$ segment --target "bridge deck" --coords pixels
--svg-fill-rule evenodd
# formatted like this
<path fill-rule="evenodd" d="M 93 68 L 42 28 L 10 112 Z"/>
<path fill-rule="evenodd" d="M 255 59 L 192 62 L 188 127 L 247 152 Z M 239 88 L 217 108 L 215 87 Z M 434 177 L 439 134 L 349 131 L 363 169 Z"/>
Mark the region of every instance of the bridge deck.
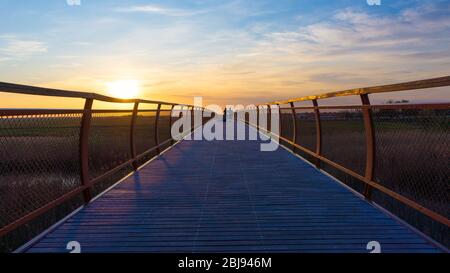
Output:
<path fill-rule="evenodd" d="M 367 253 L 366 246 L 369 241 L 380 241 L 383 252 L 437 252 L 438 250 L 414 232 L 360 198 L 338 183 L 282 148 L 275 152 L 259 152 L 259 142 L 243 141 L 184 141 L 176 146 L 82 210 L 28 249 L 29 252 L 68 252 L 65 245 L 70 241 L 79 241 L 83 252 L 360 252 Z"/>

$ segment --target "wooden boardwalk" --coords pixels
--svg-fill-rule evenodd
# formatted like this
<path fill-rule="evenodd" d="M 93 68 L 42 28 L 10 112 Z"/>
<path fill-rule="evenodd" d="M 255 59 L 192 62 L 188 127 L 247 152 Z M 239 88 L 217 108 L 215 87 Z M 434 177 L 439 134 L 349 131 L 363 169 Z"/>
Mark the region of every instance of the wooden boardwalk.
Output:
<path fill-rule="evenodd" d="M 79 241 L 82 252 L 284 252 L 369 252 L 366 248 L 368 241 L 379 241 L 383 252 L 439 252 L 436 248 L 420 236 L 351 192 L 337 182 L 282 148 L 275 152 L 259 152 L 259 141 L 183 141 L 85 208 L 30 247 L 27 252 L 68 252 L 65 247 L 69 241 Z"/>

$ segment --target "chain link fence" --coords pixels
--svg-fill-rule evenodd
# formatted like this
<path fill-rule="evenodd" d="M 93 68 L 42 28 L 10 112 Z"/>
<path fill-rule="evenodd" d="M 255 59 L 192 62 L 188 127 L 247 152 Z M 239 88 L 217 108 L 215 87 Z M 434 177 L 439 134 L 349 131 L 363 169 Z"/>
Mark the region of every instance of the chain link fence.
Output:
<path fill-rule="evenodd" d="M 0 172 L 1 176 L 0 183 L 0 228 L 16 221 L 80 186 L 81 186 L 78 146 L 79 142 L 79 133 L 82 113 L 73 114 L 8 115 L 0 116 Z M 29 224 L 33 226 L 29 229 L 22 228 L 0 238 L 0 251 L 10 251 L 25 241 L 38 233 L 42 226 L 54 222 L 54 220 L 46 221 L 50 218 L 54 218 L 56 212 L 51 212 L 41 221 Z"/>
<path fill-rule="evenodd" d="M 79 124 L 81 120 L 81 114 L 43 115 L 4 116 L 0 118 L 0 170 L 1 175 L 0 184 L 0 228 L 26 215 L 68 192 L 80 186 L 78 151 Z"/>

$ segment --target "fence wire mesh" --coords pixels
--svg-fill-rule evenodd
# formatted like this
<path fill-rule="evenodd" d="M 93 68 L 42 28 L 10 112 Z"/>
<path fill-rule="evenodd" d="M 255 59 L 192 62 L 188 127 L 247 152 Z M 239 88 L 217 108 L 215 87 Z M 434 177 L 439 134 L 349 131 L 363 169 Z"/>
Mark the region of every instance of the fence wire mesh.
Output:
<path fill-rule="evenodd" d="M 450 219 L 450 197 L 449 190 L 450 172 L 449 167 L 450 123 L 450 111 L 446 109 L 442 110 L 418 109 L 374 109 L 373 114 L 376 144 L 375 180 L 382 185 Z"/>
<path fill-rule="evenodd" d="M 152 148 L 156 146 L 155 137 L 155 130 L 156 116 L 156 112 L 138 112 L 134 132 L 135 137 L 134 138 L 137 156 Z"/>
<path fill-rule="evenodd" d="M 171 112 L 169 111 L 163 111 L 160 113 L 159 126 L 159 139 L 160 143 L 162 143 L 167 140 L 171 139 L 170 124 L 170 118 Z"/>
<path fill-rule="evenodd" d="M 317 143 L 316 142 L 317 135 L 316 124 L 316 120 L 315 115 L 313 111 L 309 110 L 296 109 L 296 123 L 297 131 L 296 140 L 297 144 L 310 150 L 315 152 Z"/>
<path fill-rule="evenodd" d="M 325 109 L 320 111 L 320 115 L 322 128 L 322 155 L 344 167 L 357 173 L 364 176 L 365 172 L 366 150 L 365 129 L 361 110 L 348 109 L 344 110 L 330 109 Z M 331 172 L 350 184 L 358 190 L 360 190 L 360 183 L 354 183 L 351 178 L 347 178 L 334 169 L 324 164 L 324 169 Z"/>
<path fill-rule="evenodd" d="M 92 118 L 89 140 L 89 171 L 91 179 L 94 179 L 111 170 L 123 163 L 131 159 L 130 138 L 130 130 L 132 115 L 132 111 L 121 113 L 93 113 Z"/>
<path fill-rule="evenodd" d="M 0 183 L 0 228 L 7 226 L 76 188 L 81 184 L 80 178 L 79 153 L 78 147 L 81 118 L 82 114 L 53 114 L 4 116 L 0 116 L 0 172 L 1 176 Z M 40 218 L 0 238 L 0 252 L 11 251 L 49 226 L 71 211 L 76 202 L 71 201 L 58 211 L 52 210 Z"/>
<path fill-rule="evenodd" d="M 61 115 L 6 116 L 0 117 L 0 171 L 1 175 L 0 186 L 0 228 L 7 225 L 66 193 L 80 185 L 79 172 L 78 147 L 79 125 L 81 121 L 81 114 L 63 114 Z"/>
<path fill-rule="evenodd" d="M 290 109 L 280 109 L 280 114 L 281 132 L 281 136 L 288 139 L 288 140 L 292 140 L 293 138 L 294 131 L 293 124 L 293 118 L 292 113 Z"/>

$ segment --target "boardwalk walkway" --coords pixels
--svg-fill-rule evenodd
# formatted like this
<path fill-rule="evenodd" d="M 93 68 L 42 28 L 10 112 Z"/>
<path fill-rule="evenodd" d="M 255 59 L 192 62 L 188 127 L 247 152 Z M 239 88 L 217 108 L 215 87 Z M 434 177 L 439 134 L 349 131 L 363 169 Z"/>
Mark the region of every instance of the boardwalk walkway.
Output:
<path fill-rule="evenodd" d="M 360 252 L 367 253 L 366 246 L 369 241 L 380 241 L 383 252 L 435 252 L 439 251 L 420 236 L 360 198 L 338 183 L 282 148 L 275 152 L 260 152 L 258 141 L 183 141 L 146 166 L 112 190 L 88 206 L 29 248 L 27 252 L 68 252 L 65 245 L 70 241 L 79 241 L 83 252 Z"/>

